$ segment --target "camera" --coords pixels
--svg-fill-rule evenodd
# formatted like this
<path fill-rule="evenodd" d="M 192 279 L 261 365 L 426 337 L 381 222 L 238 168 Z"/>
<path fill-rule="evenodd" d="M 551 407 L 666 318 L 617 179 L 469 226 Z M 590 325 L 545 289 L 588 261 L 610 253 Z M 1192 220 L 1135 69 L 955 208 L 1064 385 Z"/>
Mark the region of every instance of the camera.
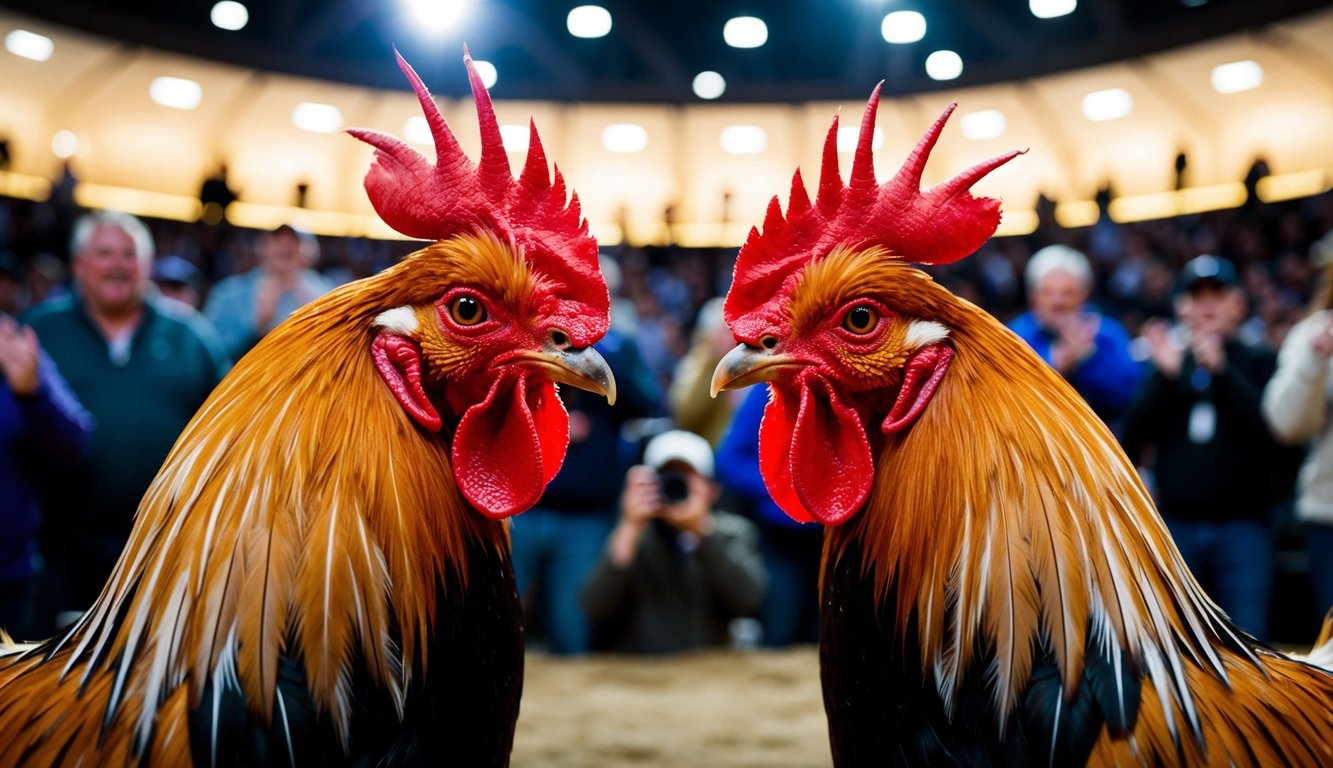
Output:
<path fill-rule="evenodd" d="M 660 492 L 665 505 L 670 505 L 683 501 L 689 496 L 689 484 L 686 475 L 680 472 L 672 471 L 665 471 L 658 474 Z"/>

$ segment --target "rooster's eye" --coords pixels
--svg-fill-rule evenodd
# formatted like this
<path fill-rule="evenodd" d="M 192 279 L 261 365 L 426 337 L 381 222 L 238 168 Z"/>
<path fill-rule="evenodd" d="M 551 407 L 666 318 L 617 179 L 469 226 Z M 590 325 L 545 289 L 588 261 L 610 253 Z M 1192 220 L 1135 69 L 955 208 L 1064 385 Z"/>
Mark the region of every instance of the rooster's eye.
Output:
<path fill-rule="evenodd" d="M 485 308 L 478 300 L 470 296 L 461 296 L 453 300 L 450 307 L 451 319 L 462 326 L 471 326 L 479 323 L 486 319 L 487 315 Z"/>
<path fill-rule="evenodd" d="M 878 313 L 872 308 L 865 305 L 858 305 L 850 310 L 844 318 L 842 324 L 843 328 L 855 334 L 862 335 L 867 334 L 875 328 L 878 320 Z"/>

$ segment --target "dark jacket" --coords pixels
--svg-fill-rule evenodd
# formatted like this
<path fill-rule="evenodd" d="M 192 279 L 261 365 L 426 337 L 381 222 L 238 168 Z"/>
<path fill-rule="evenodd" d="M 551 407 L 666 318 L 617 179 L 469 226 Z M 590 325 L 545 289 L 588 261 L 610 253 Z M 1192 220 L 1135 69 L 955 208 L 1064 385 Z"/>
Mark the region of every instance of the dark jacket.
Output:
<path fill-rule="evenodd" d="M 1154 451 L 1158 509 L 1166 517 L 1196 521 L 1217 521 L 1266 516 L 1283 493 L 1277 478 L 1291 462 L 1291 452 L 1276 444 L 1260 414 L 1261 393 L 1277 364 L 1273 351 L 1232 340 L 1225 344 L 1226 367 L 1216 376 L 1198 366 L 1190 352 L 1186 351 L 1178 377 L 1172 379 L 1155 370 L 1126 417 L 1123 444 L 1130 458 L 1140 461 L 1147 447 Z"/>

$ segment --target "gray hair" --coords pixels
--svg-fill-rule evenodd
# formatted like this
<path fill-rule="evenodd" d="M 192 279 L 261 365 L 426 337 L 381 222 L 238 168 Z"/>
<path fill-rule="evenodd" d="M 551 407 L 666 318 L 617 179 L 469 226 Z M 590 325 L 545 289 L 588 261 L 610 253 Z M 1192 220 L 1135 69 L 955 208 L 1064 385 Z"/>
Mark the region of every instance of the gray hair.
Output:
<path fill-rule="evenodd" d="M 134 243 L 137 257 L 146 265 L 151 265 L 155 255 L 155 246 L 153 237 L 141 220 L 130 214 L 117 211 L 104 210 L 91 212 L 78 219 L 73 228 L 70 245 L 70 253 L 73 258 L 86 246 L 96 230 L 102 227 L 112 227 L 120 229 L 128 235 Z"/>
<path fill-rule="evenodd" d="M 1069 273 L 1085 287 L 1091 289 L 1093 276 L 1090 264 L 1085 254 L 1068 246 L 1056 244 L 1044 247 L 1033 254 L 1026 267 L 1025 276 L 1026 287 L 1029 294 L 1035 292 L 1047 275 L 1053 271 L 1062 270 Z"/>

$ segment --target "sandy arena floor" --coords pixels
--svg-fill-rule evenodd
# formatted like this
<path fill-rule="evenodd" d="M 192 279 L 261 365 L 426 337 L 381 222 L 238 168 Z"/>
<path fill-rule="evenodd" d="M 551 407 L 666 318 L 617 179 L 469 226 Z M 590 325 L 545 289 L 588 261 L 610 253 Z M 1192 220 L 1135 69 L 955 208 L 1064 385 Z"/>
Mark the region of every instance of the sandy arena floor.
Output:
<path fill-rule="evenodd" d="M 512 768 L 613 768 L 617 766 L 698 766 L 710 768 L 826 768 L 831 765 L 815 647 L 785 651 L 707 652 L 664 658 L 608 656 L 566 659 L 531 652 L 527 655 L 525 688 L 512 758 Z"/>

